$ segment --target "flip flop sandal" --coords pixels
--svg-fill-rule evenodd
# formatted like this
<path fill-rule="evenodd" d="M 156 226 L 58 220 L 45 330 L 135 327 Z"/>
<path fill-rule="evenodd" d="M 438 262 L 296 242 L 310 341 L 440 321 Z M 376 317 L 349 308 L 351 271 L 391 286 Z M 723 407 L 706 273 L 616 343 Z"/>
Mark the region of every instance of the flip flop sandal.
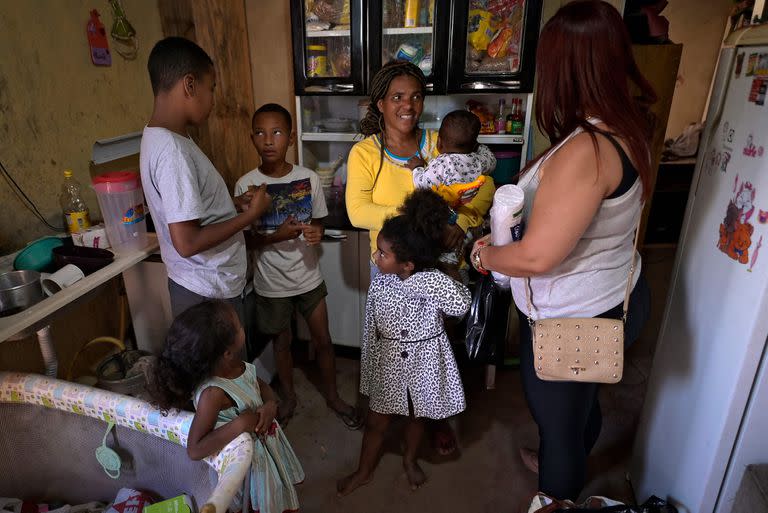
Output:
<path fill-rule="evenodd" d="M 454 453 L 457 449 L 457 443 L 455 437 L 450 434 L 443 431 L 436 431 L 433 436 L 433 445 L 437 452 L 442 456 L 448 456 Z"/>
<path fill-rule="evenodd" d="M 331 407 L 330 408 L 335 414 L 345 425 L 348 429 L 353 430 L 358 430 L 363 426 L 364 422 L 362 418 L 358 416 L 356 410 L 352 407 L 350 407 L 350 410 L 345 411 L 337 410 Z"/>

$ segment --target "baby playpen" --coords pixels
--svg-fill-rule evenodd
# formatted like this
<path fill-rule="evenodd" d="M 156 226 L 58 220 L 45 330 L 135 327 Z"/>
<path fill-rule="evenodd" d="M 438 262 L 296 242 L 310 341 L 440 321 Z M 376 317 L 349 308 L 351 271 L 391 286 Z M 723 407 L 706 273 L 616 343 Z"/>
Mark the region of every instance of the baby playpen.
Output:
<path fill-rule="evenodd" d="M 200 513 L 225 513 L 242 485 L 251 461 L 253 442 L 247 434 L 242 434 L 216 455 L 197 461 L 190 460 L 186 453 L 187 436 L 193 415 L 188 412 L 174 412 L 164 415 L 148 403 L 128 396 L 34 374 L 0 372 L 0 497 L 14 497 L 33 501 L 81 504 L 93 501 L 111 502 L 122 487 L 148 492 L 161 498 L 169 498 L 184 494 L 192 497 Z"/>

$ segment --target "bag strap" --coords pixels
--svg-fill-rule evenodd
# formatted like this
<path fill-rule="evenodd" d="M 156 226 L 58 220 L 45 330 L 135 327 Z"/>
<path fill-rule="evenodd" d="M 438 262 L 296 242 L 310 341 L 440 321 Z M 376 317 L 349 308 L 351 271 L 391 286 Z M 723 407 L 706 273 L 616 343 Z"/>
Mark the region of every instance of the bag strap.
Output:
<path fill-rule="evenodd" d="M 639 240 L 640 233 L 639 229 L 642 218 L 644 203 L 641 203 L 641 207 L 635 229 L 635 234 L 631 262 L 625 292 L 623 307 L 622 322 L 626 324 L 629 300 L 631 292 L 632 279 L 635 271 L 635 261 Z M 529 325 L 533 326 L 534 322 L 531 316 L 533 312 L 532 308 L 532 291 L 530 283 L 530 277 L 527 276 L 525 285 L 526 299 L 528 311 L 527 320 L 528 318 Z"/>

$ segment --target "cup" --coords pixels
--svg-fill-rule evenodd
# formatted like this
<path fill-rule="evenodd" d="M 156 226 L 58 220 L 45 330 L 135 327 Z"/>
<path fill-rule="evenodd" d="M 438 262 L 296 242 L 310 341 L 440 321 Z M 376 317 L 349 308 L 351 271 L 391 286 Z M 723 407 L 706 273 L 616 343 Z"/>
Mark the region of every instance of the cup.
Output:
<path fill-rule="evenodd" d="M 82 270 L 73 264 L 68 264 L 57 271 L 49 275 L 42 275 L 41 280 L 43 290 L 47 296 L 51 296 L 65 288 L 70 286 L 83 278 L 84 274 Z"/>
<path fill-rule="evenodd" d="M 509 184 L 501 186 L 495 193 L 492 207 L 490 211 L 491 239 L 494 245 L 504 245 L 521 240 L 523 228 L 523 213 L 525 202 L 524 191 L 518 185 Z M 497 284 L 504 289 L 509 288 L 509 277 L 497 272 L 491 272 Z"/>

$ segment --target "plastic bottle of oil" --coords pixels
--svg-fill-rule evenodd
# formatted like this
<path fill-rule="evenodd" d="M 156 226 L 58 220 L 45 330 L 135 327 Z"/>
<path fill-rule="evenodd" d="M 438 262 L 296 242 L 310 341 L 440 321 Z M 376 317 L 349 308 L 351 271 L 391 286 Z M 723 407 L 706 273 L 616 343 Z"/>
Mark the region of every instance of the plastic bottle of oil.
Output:
<path fill-rule="evenodd" d="M 72 170 L 64 170 L 64 180 L 59 198 L 68 232 L 73 233 L 89 228 L 91 225 L 88 207 L 82 198 L 80 183 L 74 178 Z"/>

